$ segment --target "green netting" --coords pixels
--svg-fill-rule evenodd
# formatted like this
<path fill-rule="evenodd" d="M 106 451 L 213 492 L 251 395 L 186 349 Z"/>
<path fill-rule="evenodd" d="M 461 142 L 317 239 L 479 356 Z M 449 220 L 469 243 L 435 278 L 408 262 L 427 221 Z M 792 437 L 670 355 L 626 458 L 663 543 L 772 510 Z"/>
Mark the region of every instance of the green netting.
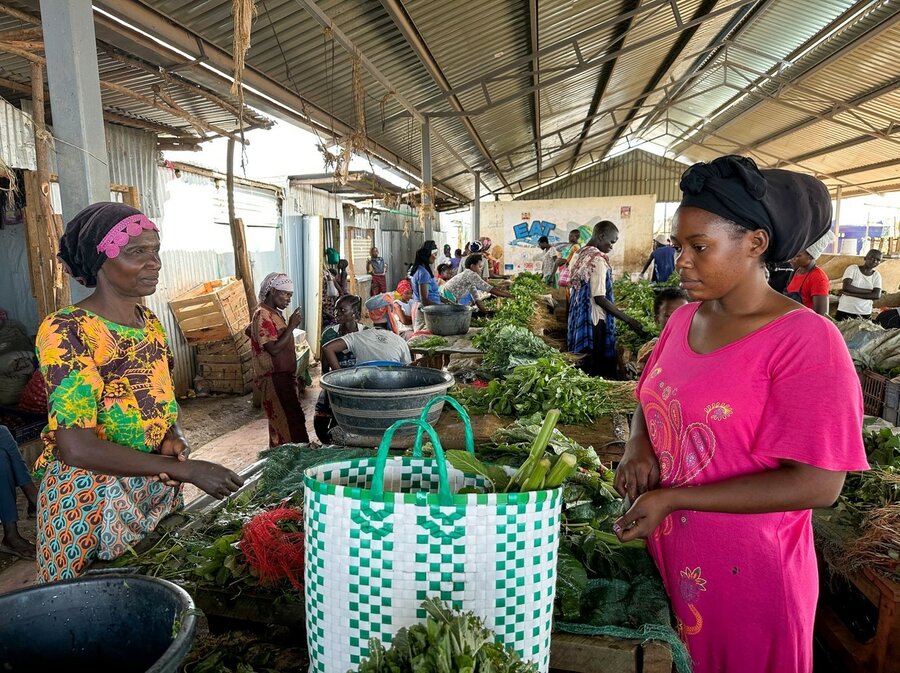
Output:
<path fill-rule="evenodd" d="M 655 640 L 667 643 L 671 649 L 673 661 L 678 673 L 688 673 L 692 670 L 690 657 L 684 645 L 670 625 L 669 604 L 663 587 L 658 577 L 636 576 L 627 581 L 618 579 L 597 579 L 589 581 L 587 590 L 582 599 L 583 615 L 587 617 L 586 623 L 554 622 L 554 630 L 581 635 L 593 636 L 597 635 L 645 641 Z"/>
<path fill-rule="evenodd" d="M 331 446 L 314 447 L 304 444 L 286 444 L 261 451 L 259 455 L 260 459 L 267 459 L 256 489 L 255 497 L 256 501 L 276 502 L 287 499 L 296 504 L 303 500 L 303 474 L 306 469 L 325 463 L 364 457 L 373 457 L 375 452 L 371 449 Z"/>

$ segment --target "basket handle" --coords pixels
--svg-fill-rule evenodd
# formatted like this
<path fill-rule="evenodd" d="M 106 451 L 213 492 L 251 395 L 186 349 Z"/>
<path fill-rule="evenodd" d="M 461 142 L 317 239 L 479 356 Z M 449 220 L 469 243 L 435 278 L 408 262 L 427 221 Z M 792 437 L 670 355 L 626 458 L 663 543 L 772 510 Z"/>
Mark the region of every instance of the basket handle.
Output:
<path fill-rule="evenodd" d="M 439 502 L 441 506 L 449 506 L 453 504 L 453 495 L 450 489 L 446 460 L 443 450 L 436 432 L 430 425 L 420 420 L 405 419 L 395 422 L 385 433 L 379 446 L 376 461 L 376 465 L 371 488 L 373 499 L 379 500 L 383 497 L 384 487 L 384 472 L 393 437 L 396 431 L 403 426 L 412 425 L 416 426 L 428 433 L 435 450 L 439 481 Z"/>
<path fill-rule="evenodd" d="M 427 416 L 433 405 L 439 402 L 449 403 L 457 412 L 463 422 L 464 427 L 466 450 L 475 456 L 474 439 L 473 432 L 469 415 L 459 402 L 450 396 L 445 395 L 433 398 L 426 404 L 421 413 L 419 420 L 427 425 Z M 413 457 L 422 457 L 423 426 L 420 426 L 417 431 L 416 439 L 413 446 Z"/>

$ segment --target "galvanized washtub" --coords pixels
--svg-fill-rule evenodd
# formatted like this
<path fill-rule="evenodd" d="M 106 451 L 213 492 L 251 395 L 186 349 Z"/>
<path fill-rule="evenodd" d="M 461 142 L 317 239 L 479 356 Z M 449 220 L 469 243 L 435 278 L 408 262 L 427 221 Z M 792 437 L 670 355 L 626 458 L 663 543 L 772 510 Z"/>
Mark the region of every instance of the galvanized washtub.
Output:
<path fill-rule="evenodd" d="M 449 336 L 466 334 L 470 327 L 472 315 L 471 307 L 453 304 L 437 304 L 422 307 L 418 310 L 423 311 L 426 325 L 428 329 L 432 334 L 440 336 Z"/>
<path fill-rule="evenodd" d="M 453 376 L 440 370 L 421 367 L 382 366 L 376 367 L 361 367 L 330 371 L 321 378 L 320 385 L 328 394 L 336 422 L 343 431 L 359 436 L 380 438 L 386 430 L 398 420 L 418 418 L 426 404 L 434 397 L 444 395 L 454 382 Z M 431 408 L 427 417 L 428 423 L 436 423 L 443 409 L 442 401 Z"/>

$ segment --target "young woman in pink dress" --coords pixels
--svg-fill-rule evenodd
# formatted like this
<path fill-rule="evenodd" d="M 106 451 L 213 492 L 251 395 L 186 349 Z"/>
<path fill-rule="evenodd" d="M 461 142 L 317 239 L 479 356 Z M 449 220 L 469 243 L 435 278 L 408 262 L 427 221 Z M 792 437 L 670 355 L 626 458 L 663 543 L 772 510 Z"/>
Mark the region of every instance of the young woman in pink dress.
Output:
<path fill-rule="evenodd" d="M 861 438 L 862 396 L 853 364 L 838 330 L 824 318 L 768 288 L 764 271 L 766 262 L 788 260 L 831 227 L 831 201 L 824 184 L 809 176 L 778 170 L 759 170 L 749 158 L 729 156 L 689 168 L 680 181 L 684 197 L 673 223 L 672 241 L 678 252 L 676 265 L 685 289 L 695 301 L 674 312 L 644 370 L 637 392 L 640 404 L 616 479 L 616 488 L 634 503 L 614 527 L 622 540 L 645 538 L 666 586 L 681 635 L 694 661 L 694 673 L 811 673 L 812 639 L 818 582 L 810 509 L 832 505 L 840 491 L 847 471 L 868 469 Z"/>

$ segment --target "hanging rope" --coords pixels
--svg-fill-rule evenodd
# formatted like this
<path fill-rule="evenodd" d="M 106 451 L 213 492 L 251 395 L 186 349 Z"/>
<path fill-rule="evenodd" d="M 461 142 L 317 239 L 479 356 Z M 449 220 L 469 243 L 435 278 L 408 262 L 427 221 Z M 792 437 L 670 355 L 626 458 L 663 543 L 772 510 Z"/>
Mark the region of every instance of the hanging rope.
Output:
<path fill-rule="evenodd" d="M 244 134 L 244 93 L 242 84 L 246 54 L 250 47 L 250 42 L 253 20 L 257 13 L 256 0 L 232 0 L 232 12 L 234 25 L 233 38 L 234 80 L 230 92 L 238 98 L 238 113 L 239 133 L 241 140 L 241 169 L 246 173 L 246 162 L 247 158 Z"/>

